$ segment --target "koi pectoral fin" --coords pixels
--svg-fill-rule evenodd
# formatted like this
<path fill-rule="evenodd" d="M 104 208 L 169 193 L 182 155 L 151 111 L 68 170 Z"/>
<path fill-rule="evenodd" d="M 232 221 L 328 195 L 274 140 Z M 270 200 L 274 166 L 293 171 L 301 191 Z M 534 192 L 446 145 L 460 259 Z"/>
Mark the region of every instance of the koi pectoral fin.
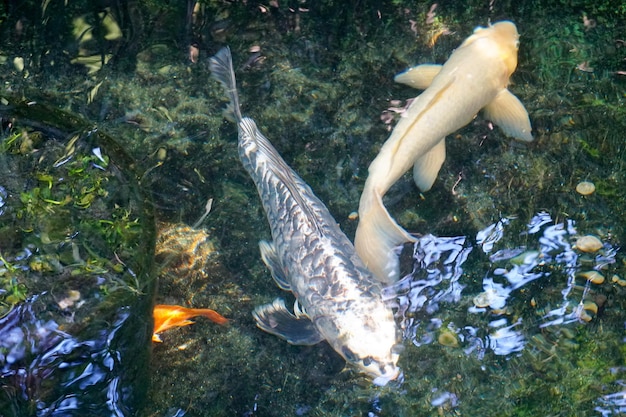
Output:
<path fill-rule="evenodd" d="M 425 64 L 410 68 L 405 71 L 398 74 L 394 77 L 394 81 L 398 83 L 404 84 L 417 89 L 425 89 L 429 87 L 437 74 L 441 71 L 442 65 L 430 64 Z"/>
<path fill-rule="evenodd" d="M 310 320 L 305 316 L 296 316 L 289 311 L 285 305 L 284 300 L 277 298 L 273 303 L 260 306 L 253 311 L 253 316 L 259 328 L 269 333 L 279 337 L 294 345 L 314 345 L 325 339 L 318 331 Z"/>
<path fill-rule="evenodd" d="M 532 129 L 528 114 L 524 106 L 516 96 L 506 89 L 502 89 L 497 95 L 492 102 L 483 109 L 484 117 L 492 121 L 508 136 L 524 141 L 529 142 L 533 140 L 531 132 Z"/>
<path fill-rule="evenodd" d="M 446 157 L 445 138 L 442 138 L 432 149 L 417 160 L 414 165 L 413 170 L 413 177 L 416 184 L 421 191 L 428 191 L 432 186 L 437 176 Z"/>

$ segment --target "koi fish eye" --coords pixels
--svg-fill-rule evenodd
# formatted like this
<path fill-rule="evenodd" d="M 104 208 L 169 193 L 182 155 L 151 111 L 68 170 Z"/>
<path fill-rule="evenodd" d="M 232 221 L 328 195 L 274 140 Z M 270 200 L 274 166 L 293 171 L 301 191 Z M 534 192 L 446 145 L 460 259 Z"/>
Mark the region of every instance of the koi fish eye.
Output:
<path fill-rule="evenodd" d="M 368 356 L 362 360 L 363 365 L 367 367 L 370 366 L 373 360 L 370 356 Z"/>
<path fill-rule="evenodd" d="M 342 348 L 342 353 L 343 355 L 346 359 L 347 360 L 351 362 L 356 362 L 358 359 L 357 355 L 352 352 L 348 347 L 344 346 Z"/>

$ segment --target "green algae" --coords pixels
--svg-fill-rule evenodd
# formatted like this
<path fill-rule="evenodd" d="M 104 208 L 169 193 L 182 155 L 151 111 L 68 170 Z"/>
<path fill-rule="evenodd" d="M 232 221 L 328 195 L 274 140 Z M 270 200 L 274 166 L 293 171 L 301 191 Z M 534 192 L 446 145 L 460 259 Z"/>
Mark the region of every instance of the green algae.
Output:
<path fill-rule="evenodd" d="M 102 393 L 109 390 L 119 396 L 97 413 L 139 410 L 145 394 L 144 385 L 135 383 L 146 380 L 145 364 L 148 359 L 147 343 L 150 326 L 145 316 L 150 311 L 154 284 L 152 274 L 153 218 L 145 196 L 137 187 L 132 160 L 113 140 L 75 115 L 3 94 L 0 115 L 4 127 L 2 137 L 2 202 L 0 221 L 3 231 L 0 276 L 0 312 L 2 316 L 2 358 L 12 356 L 12 361 L 3 361 L 1 408 L 10 415 L 34 414 L 36 408 L 60 409 L 65 398 L 74 398 L 74 408 L 86 410 L 94 404 L 104 402 Z M 24 374 L 33 380 L 22 382 L 15 376 Z M 37 375 L 46 373 L 45 383 L 38 382 Z M 113 354 L 117 362 L 109 363 Z"/>

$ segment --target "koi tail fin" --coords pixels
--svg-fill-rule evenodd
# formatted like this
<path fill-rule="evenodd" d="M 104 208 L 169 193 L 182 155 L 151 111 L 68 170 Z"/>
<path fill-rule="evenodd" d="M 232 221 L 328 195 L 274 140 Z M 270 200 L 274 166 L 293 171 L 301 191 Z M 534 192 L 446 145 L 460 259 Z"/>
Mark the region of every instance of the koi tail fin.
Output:
<path fill-rule="evenodd" d="M 232 61 L 231 53 L 229 47 L 224 47 L 209 59 L 209 67 L 214 79 L 221 83 L 229 100 L 228 106 L 225 113 L 234 117 L 237 124 L 241 123 L 242 118 L 236 86 L 236 81 Z"/>
<path fill-rule="evenodd" d="M 391 284 L 399 279 L 399 261 L 398 256 L 394 250 L 397 246 L 407 242 L 415 242 L 416 238 L 407 232 L 392 219 L 383 204 L 381 195 L 374 190 L 366 188 L 361 197 L 359 209 L 359 222 L 355 237 L 355 248 L 358 255 L 372 273 L 384 284 Z"/>

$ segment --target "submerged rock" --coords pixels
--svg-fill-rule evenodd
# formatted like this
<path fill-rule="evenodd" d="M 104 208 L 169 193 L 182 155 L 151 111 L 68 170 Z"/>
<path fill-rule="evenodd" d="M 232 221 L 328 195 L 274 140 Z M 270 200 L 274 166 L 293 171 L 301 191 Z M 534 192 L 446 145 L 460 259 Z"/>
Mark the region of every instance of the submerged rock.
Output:
<path fill-rule="evenodd" d="M 145 394 L 152 324 L 150 315 L 154 288 L 153 276 L 151 272 L 154 248 L 154 224 L 151 210 L 139 188 L 132 161 L 113 140 L 77 117 L 45 106 L 3 97 L 0 106 L 1 135 L 0 139 L 0 316 L 0 409 L 4 416 L 25 415 L 80 415 L 103 416 L 136 414 Z"/>
<path fill-rule="evenodd" d="M 585 196 L 593 194 L 595 191 L 595 185 L 591 182 L 587 181 L 583 181 L 579 183 L 578 183 L 576 187 L 576 191 L 580 194 Z"/>
<path fill-rule="evenodd" d="M 600 284 L 604 283 L 605 279 L 605 277 L 600 273 L 594 270 L 590 271 L 587 271 L 578 273 L 578 276 L 582 277 L 592 283 L 596 284 Z"/>
<path fill-rule="evenodd" d="M 589 235 L 579 237 L 576 241 L 575 247 L 582 252 L 593 253 L 598 251 L 602 249 L 603 245 L 602 241 L 598 238 L 594 236 Z"/>

